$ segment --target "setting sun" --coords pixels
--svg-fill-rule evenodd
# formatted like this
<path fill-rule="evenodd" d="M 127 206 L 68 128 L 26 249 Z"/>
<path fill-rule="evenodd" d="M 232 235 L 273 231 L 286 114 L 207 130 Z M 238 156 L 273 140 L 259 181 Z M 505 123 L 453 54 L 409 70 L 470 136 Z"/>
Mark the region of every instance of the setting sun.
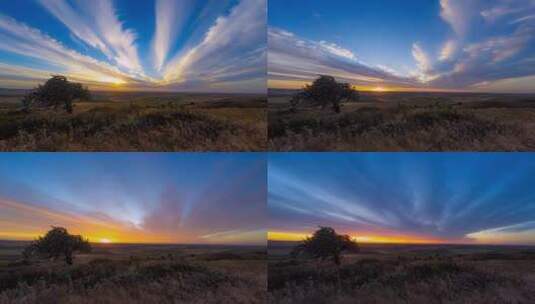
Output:
<path fill-rule="evenodd" d="M 377 92 L 384 92 L 387 90 L 383 87 L 379 86 L 374 88 L 373 87 L 372 91 Z"/>
<path fill-rule="evenodd" d="M 111 241 L 110 239 L 102 238 L 99 242 L 104 244 L 108 244 L 112 242 Z"/>

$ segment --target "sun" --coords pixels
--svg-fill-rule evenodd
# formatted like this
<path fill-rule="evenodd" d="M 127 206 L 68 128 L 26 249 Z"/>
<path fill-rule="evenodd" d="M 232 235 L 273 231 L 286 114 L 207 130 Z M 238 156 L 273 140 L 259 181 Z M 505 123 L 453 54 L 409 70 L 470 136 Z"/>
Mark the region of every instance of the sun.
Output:
<path fill-rule="evenodd" d="M 372 91 L 377 92 L 385 92 L 386 90 L 384 87 L 378 86 L 374 88 L 373 87 Z"/>
<path fill-rule="evenodd" d="M 101 238 L 99 242 L 104 244 L 108 244 L 111 243 L 111 240 L 106 238 Z"/>

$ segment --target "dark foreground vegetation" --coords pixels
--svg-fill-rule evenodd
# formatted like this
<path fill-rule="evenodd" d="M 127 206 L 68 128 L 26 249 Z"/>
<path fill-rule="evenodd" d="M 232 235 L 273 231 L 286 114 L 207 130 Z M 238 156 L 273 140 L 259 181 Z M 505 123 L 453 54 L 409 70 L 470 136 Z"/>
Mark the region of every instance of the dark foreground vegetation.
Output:
<path fill-rule="evenodd" d="M 59 103 L 53 103 L 49 106 L 33 106 L 30 111 L 21 102 L 27 92 L 0 90 L 0 151 L 256 151 L 265 150 L 267 141 L 266 96 L 248 95 L 159 93 L 117 93 L 91 92 L 91 101 L 76 99 L 66 105 L 67 111 Z M 32 101 L 36 105 L 42 104 Z"/>
<path fill-rule="evenodd" d="M 92 244 L 93 249 L 90 254 L 77 254 L 72 265 L 66 264 L 64 260 L 44 260 L 28 263 L 20 258 L 23 249 L 28 243 L 0 241 L 0 303 L 37 303 L 41 304 L 72 303 L 239 303 L 266 303 L 266 257 L 265 248 L 257 247 L 237 247 L 190 245 L 142 245 Z"/>
<path fill-rule="evenodd" d="M 361 92 L 359 101 L 341 104 L 339 113 L 304 104 L 296 107 L 291 103 L 297 93 L 292 91 L 271 91 L 269 99 L 269 149 L 276 151 L 531 151 L 535 150 L 535 95 L 515 95 L 448 93 L 383 93 Z"/>
<path fill-rule="evenodd" d="M 401 303 L 431 304 L 436 303 L 464 303 L 477 304 L 500 303 L 535 303 L 535 247 L 513 247 L 450 245 L 382 245 L 360 244 L 360 253 L 344 255 L 339 269 L 331 261 L 297 258 L 293 258 L 290 254 L 296 243 L 270 242 L 269 247 L 268 278 L 268 303 L 386 303 L 390 304 Z"/>

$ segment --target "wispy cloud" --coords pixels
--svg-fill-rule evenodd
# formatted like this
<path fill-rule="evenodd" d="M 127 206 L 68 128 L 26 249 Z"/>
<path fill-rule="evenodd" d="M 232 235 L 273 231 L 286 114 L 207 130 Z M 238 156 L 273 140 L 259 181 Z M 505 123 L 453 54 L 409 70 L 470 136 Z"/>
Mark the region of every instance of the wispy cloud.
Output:
<path fill-rule="evenodd" d="M 451 27 L 453 35 L 445 41 L 439 54 L 434 58 L 429 58 L 426 65 L 421 65 L 421 60 L 415 56 L 421 75 L 421 79 L 425 84 L 433 87 L 483 90 L 492 88 L 494 82 L 506 79 L 525 77 L 535 74 L 535 66 L 533 62 L 535 50 L 535 21 L 532 17 L 535 10 L 535 3 L 529 0 L 509 1 L 504 0 L 486 1 L 467 1 L 441 0 L 441 16 Z M 515 89 L 519 91 L 528 91 L 533 88 L 523 87 Z"/>
<path fill-rule="evenodd" d="M 191 3 L 187 1 L 163 0 L 156 0 L 155 12 L 156 30 L 152 44 L 152 50 L 154 58 L 154 67 L 159 71 L 161 70 L 166 60 L 168 59 L 169 53 L 174 42 L 186 23 L 191 9 Z"/>
<path fill-rule="evenodd" d="M 270 160 L 268 175 L 268 201 L 271 231 L 310 232 L 319 225 L 329 225 L 346 232 L 378 234 L 416 235 L 451 241 L 499 243 L 535 243 L 535 231 L 533 223 L 535 212 L 535 194 L 529 190 L 532 176 L 533 162 L 528 156 L 518 159 L 503 155 L 492 155 L 485 157 L 473 155 L 356 155 L 326 155 L 313 157 L 303 154 L 297 157 L 289 155 L 273 156 Z M 499 168 L 507 169 L 507 175 Z"/>
<path fill-rule="evenodd" d="M 173 58 L 164 70 L 164 78 L 167 83 L 177 87 L 194 87 L 201 84 L 233 82 L 238 83 L 246 79 L 256 79 L 256 90 L 265 88 L 265 77 L 266 69 L 265 65 L 266 39 L 265 32 L 267 13 L 266 0 L 250 0 L 242 1 L 226 16 L 218 18 L 213 26 L 209 29 L 201 42 L 188 51 Z"/>
<path fill-rule="evenodd" d="M 42 79 L 43 73 L 38 72 L 32 79 L 17 76 L 18 71 L 28 74 L 36 65 L 25 65 L 29 58 L 38 63 L 39 70 L 53 74 L 60 73 L 96 88 L 110 88 L 164 90 L 244 92 L 265 92 L 266 66 L 266 0 L 242 0 L 232 6 L 229 1 L 210 1 L 201 5 L 194 1 L 155 0 L 154 4 L 155 28 L 153 37 L 140 37 L 134 28 L 125 26 L 128 15 L 119 15 L 116 2 L 109 0 L 79 1 L 55 0 L 37 0 L 37 6 L 47 12 L 69 31 L 70 41 L 60 41 L 55 38 L 52 26 L 45 32 L 5 15 L 0 15 L 0 49 L 27 59 L 13 62 L 0 58 L 1 63 L 11 66 L 0 71 L 5 79 L 1 85 L 28 88 L 35 83 L 35 79 Z M 147 59 L 140 57 L 140 49 L 147 50 Z M 69 48 L 69 42 L 75 46 Z"/>
<path fill-rule="evenodd" d="M 77 1 L 75 7 L 65 0 L 40 0 L 40 3 L 51 13 L 68 27 L 70 31 L 80 39 L 89 45 L 102 51 L 109 59 L 113 60 L 116 64 L 130 72 L 137 73 L 141 73 L 142 69 L 135 42 L 136 38 L 136 33 L 132 30 L 123 28 L 123 24 L 119 19 L 111 0 Z M 88 14 L 81 14 L 77 12 L 85 12 Z"/>
<path fill-rule="evenodd" d="M 288 80 L 296 80 L 309 81 L 321 74 L 328 74 L 349 82 L 362 85 L 378 83 L 391 84 L 401 86 L 416 85 L 416 80 L 411 77 L 402 77 L 390 70 L 371 66 L 359 60 L 356 54 L 351 51 L 336 44 L 323 41 L 315 41 L 304 39 L 284 30 L 275 28 L 268 28 L 268 37 L 269 52 L 268 59 L 268 72 L 270 81 L 277 80 L 283 81 Z"/>
<path fill-rule="evenodd" d="M 21 55 L 38 59 L 50 66 L 49 70 L 53 73 L 66 73 L 79 79 L 90 80 L 104 84 L 111 84 L 131 80 L 135 80 L 134 76 L 121 71 L 116 67 L 105 62 L 99 61 L 91 57 L 81 54 L 66 47 L 58 41 L 50 37 L 38 30 L 27 26 L 7 16 L 0 15 L 0 37 L 3 41 L 0 45 L 0 49 Z M 13 72 L 17 72 L 12 65 L 11 68 L 4 70 L 4 73 Z"/>

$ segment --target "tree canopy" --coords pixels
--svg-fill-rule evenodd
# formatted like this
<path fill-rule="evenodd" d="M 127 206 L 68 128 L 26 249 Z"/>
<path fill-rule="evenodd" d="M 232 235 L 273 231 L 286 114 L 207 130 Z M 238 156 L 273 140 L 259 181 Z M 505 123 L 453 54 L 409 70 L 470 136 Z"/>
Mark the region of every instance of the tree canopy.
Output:
<path fill-rule="evenodd" d="M 70 265 L 73 261 L 73 252 L 91 252 L 91 246 L 88 240 L 79 235 L 72 235 L 68 233 L 67 229 L 60 227 L 52 227 L 52 229 L 47 232 L 45 236 L 41 236 L 26 247 L 23 253 L 24 257 L 28 259 L 34 256 L 45 258 L 57 259 L 63 256 L 65 258 L 65 262 Z"/>
<path fill-rule="evenodd" d="M 314 81 L 311 85 L 306 85 L 303 90 L 303 91 L 294 95 L 290 102 L 294 110 L 303 100 L 313 106 L 321 106 L 322 110 L 330 104 L 335 113 L 339 113 L 341 109 L 341 102 L 358 101 L 360 97 L 358 91 L 352 88 L 350 84 L 337 82 L 333 76 L 322 75 Z"/>
<path fill-rule="evenodd" d="M 336 265 L 340 265 L 341 261 L 341 253 L 345 251 L 358 252 L 359 248 L 357 243 L 351 239 L 348 235 L 339 235 L 332 227 L 320 227 L 312 236 L 307 238 L 292 251 L 292 255 L 297 256 L 302 254 L 306 254 L 314 258 L 317 258 L 323 260 L 331 258 Z"/>
<path fill-rule="evenodd" d="M 89 90 L 79 83 L 70 82 L 65 76 L 53 75 L 44 85 L 40 85 L 25 96 L 22 101 L 23 105 L 26 110 L 30 110 L 31 108 L 36 106 L 41 107 L 58 109 L 61 105 L 67 113 L 72 113 L 73 109 L 73 102 L 75 99 L 90 100 L 91 96 Z"/>

